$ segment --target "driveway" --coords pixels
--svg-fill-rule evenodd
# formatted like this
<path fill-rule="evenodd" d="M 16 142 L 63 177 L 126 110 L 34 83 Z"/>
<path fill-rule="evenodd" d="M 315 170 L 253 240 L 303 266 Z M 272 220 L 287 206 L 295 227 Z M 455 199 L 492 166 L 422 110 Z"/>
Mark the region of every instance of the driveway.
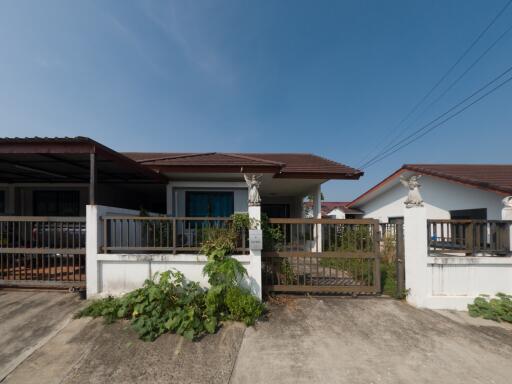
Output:
<path fill-rule="evenodd" d="M 419 310 L 399 301 L 375 298 L 342 298 L 310 299 L 291 300 L 287 305 L 274 306 L 269 321 L 260 323 L 254 328 L 247 329 L 230 383 L 459 383 L 510 383 L 512 374 L 512 326 L 502 327 L 490 321 L 471 319 L 465 313 Z"/>
<path fill-rule="evenodd" d="M 28 291 L 4 290 L 0 289 L 0 381 L 14 368 L 38 348 L 44 344 L 66 326 L 81 303 L 77 295 L 54 291 Z"/>
<path fill-rule="evenodd" d="M 125 321 L 105 326 L 101 319 L 81 319 L 72 321 L 21 364 L 5 379 L 6 383 L 163 383 L 171 382 L 190 383 L 307 383 L 315 382 L 338 383 L 509 383 L 512 373 L 512 326 L 471 318 L 460 312 L 418 310 L 404 303 L 388 299 L 370 298 L 290 298 L 270 305 L 271 312 L 267 319 L 248 329 L 238 323 L 226 323 L 217 334 L 204 337 L 200 342 L 190 342 L 177 335 L 164 335 L 151 344 L 140 341 Z M 0 308 L 2 319 L 7 314 Z"/>

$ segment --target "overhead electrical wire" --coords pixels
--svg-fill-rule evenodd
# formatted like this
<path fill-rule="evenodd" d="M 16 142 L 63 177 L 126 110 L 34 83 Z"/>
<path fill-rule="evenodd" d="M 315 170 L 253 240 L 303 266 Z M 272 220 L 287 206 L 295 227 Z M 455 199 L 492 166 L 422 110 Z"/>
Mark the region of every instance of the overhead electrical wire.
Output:
<path fill-rule="evenodd" d="M 512 4 L 512 0 L 509 0 L 466 49 L 434 85 L 413 107 L 400 121 L 392 130 L 393 132 L 400 128 L 432 94 L 447 77 L 468 54 L 507 9 Z M 471 66 L 444 91 L 440 97 L 439 97 L 424 110 L 422 114 L 432 105 L 445 95 L 448 91 L 478 63 L 504 36 L 508 33 L 510 29 L 508 29 L 499 37 L 491 45 Z M 380 152 L 386 150 L 394 141 L 400 137 L 404 130 L 401 130 L 398 135 L 394 135 L 382 148 L 380 142 L 369 152 L 362 159 L 358 168 L 362 168 L 367 163 L 372 161 L 377 155 L 367 161 L 366 160 L 377 148 L 381 147 Z"/>
<path fill-rule="evenodd" d="M 443 120 L 441 119 L 483 91 L 491 85 L 512 71 L 512 65 L 503 72 L 467 97 L 460 101 L 445 112 L 413 132 L 395 144 L 390 149 L 373 160 L 366 163 L 361 169 L 365 169 L 379 162 L 395 153 L 399 150 L 409 145 L 441 125 L 455 117 L 494 92 L 512 80 L 512 75 L 485 93 L 462 108 L 452 114 Z M 442 120 L 440 122 L 432 126 L 430 126 L 439 120 Z"/>

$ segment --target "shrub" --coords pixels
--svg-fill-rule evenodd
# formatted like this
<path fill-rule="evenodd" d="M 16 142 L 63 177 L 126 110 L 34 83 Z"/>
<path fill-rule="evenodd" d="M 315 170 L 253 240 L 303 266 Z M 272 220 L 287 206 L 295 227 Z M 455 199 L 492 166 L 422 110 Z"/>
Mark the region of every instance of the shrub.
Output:
<path fill-rule="evenodd" d="M 192 340 L 206 333 L 215 333 L 219 321 L 227 319 L 242 321 L 248 325 L 252 325 L 264 310 L 263 304 L 246 290 L 239 287 L 240 282 L 247 273 L 242 264 L 231 256 L 236 244 L 236 230 L 231 226 L 227 228 L 210 230 L 207 233 L 207 238 L 202 247 L 202 251 L 209 259 L 203 270 L 211 286 L 209 290 L 202 289 L 198 283 L 186 281 L 180 272 L 168 271 L 147 280 L 142 288 L 137 289 L 119 298 L 110 297 L 92 302 L 84 309 L 77 313 L 76 317 L 88 316 L 104 318 L 108 324 L 119 319 L 128 319 L 141 339 L 151 341 L 166 332 L 174 332 Z"/>
<path fill-rule="evenodd" d="M 215 332 L 217 323 L 215 313 L 206 312 L 205 292 L 196 282 L 185 282 L 183 275 L 179 272 L 167 271 L 151 279 L 146 280 L 143 287 L 135 290 L 119 298 L 109 297 L 105 299 L 93 301 L 89 306 L 79 312 L 76 317 L 90 316 L 95 317 L 102 316 L 108 324 L 119 319 L 129 319 L 133 328 L 139 335 L 141 339 L 149 341 L 168 331 L 177 333 L 187 338 L 192 339 L 206 332 L 211 333 Z"/>
<path fill-rule="evenodd" d="M 264 308 L 262 303 L 248 291 L 239 287 L 231 287 L 227 289 L 225 302 L 232 320 L 242 321 L 247 325 L 253 325 L 258 318 L 263 314 Z"/>
<path fill-rule="evenodd" d="M 470 316 L 475 317 L 482 317 L 485 319 L 493 320 L 498 322 L 503 321 L 512 323 L 512 295 L 508 295 L 503 293 L 497 293 L 495 298 L 489 299 L 489 295 L 480 295 L 480 297 L 475 298 L 474 303 L 468 305 L 468 311 Z"/>

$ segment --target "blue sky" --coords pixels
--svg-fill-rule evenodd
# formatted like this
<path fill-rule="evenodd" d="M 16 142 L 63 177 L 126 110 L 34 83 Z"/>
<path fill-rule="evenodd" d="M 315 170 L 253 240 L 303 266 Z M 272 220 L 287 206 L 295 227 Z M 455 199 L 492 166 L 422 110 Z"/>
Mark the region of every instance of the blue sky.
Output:
<path fill-rule="evenodd" d="M 354 166 L 379 145 L 389 139 L 395 127 L 486 26 L 506 1 L 410 1 L 219 1 L 2 1 L 0 7 L 0 136 L 89 136 L 117 150 L 162 151 L 202 151 L 311 152 Z M 327 199 L 350 200 L 405 163 L 438 162 L 511 163 L 512 89 L 511 83 L 414 144 L 370 168 L 360 181 L 332 181 L 324 187 Z M 512 36 L 511 32 L 436 105 L 420 117 L 417 124 L 432 119 L 512 64 Z M 492 41 L 512 24 L 511 6 L 449 78 L 455 79 Z"/>

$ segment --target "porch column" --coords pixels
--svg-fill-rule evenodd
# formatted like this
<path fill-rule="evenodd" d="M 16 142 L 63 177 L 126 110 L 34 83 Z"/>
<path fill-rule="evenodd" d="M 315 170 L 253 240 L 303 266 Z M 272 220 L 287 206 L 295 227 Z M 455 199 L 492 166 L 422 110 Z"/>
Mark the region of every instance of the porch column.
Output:
<path fill-rule="evenodd" d="M 321 185 L 318 185 L 313 194 L 313 219 L 322 219 L 321 204 Z M 314 233 L 315 241 L 314 252 L 322 252 L 323 245 L 322 242 L 322 225 L 317 223 L 314 227 Z"/>
<path fill-rule="evenodd" d="M 502 208 L 501 217 L 502 215 L 502 220 L 512 221 L 512 196 L 510 196 L 503 199 L 504 207 Z M 509 233 L 510 241 L 509 239 L 510 246 L 509 251 L 512 251 L 512 223 L 509 227 Z"/>
<path fill-rule="evenodd" d="M 96 203 L 96 194 L 97 174 L 96 157 L 95 153 L 90 153 L 90 170 L 89 191 L 89 205 L 95 205 Z"/>

